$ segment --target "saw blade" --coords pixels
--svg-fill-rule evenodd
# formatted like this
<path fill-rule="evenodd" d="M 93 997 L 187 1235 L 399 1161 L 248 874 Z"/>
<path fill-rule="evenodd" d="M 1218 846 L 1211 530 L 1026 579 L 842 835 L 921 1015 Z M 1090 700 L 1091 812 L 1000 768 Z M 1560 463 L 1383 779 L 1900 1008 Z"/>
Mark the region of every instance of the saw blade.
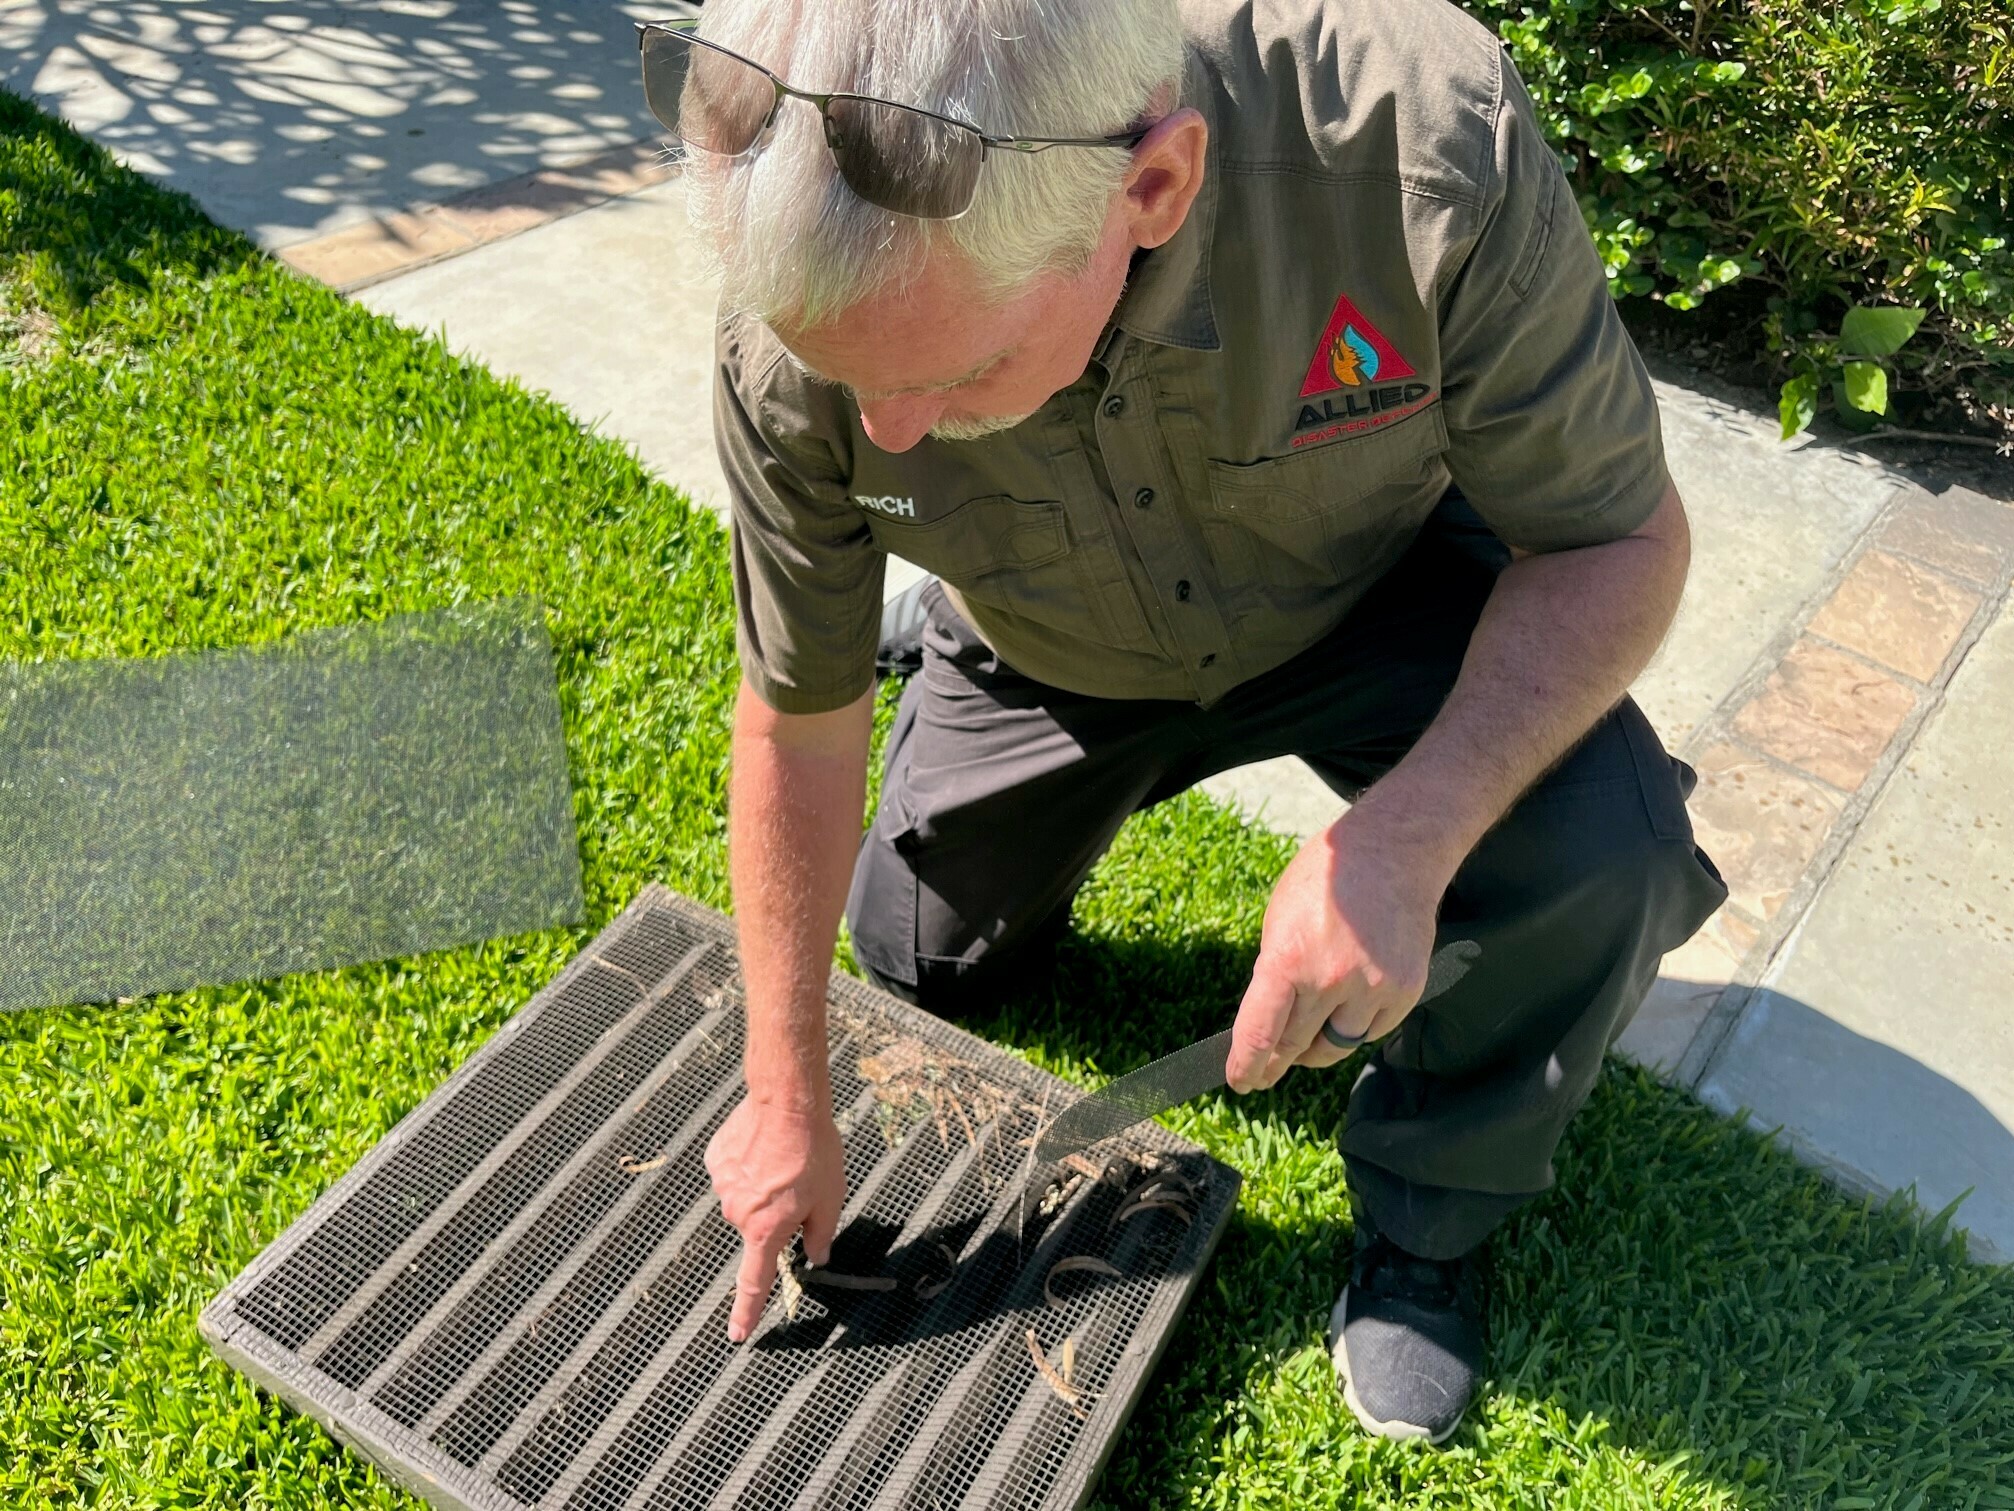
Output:
<path fill-rule="evenodd" d="M 1042 1131 L 1032 1151 L 1030 1175 L 1020 1203 L 1019 1226 L 1025 1230 L 1028 1197 L 1060 1160 L 1184 1102 L 1224 1086 L 1233 1030 L 1226 1029 L 1121 1076 L 1066 1108 Z M 1448 990 L 1467 973 L 1482 950 L 1476 941 L 1456 940 L 1438 949 L 1430 960 L 1427 982 L 1419 1000 L 1423 1004 Z"/>

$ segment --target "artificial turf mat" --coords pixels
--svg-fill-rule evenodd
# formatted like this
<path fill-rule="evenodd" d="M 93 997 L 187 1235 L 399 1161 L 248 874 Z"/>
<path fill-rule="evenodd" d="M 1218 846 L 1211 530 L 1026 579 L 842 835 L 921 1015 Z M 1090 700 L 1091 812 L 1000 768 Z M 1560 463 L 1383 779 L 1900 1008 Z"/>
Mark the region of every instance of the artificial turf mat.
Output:
<path fill-rule="evenodd" d="M 554 641 L 585 873 L 588 925 L 367 968 L 0 1021 L 0 1505 L 289 1507 L 410 1505 L 365 1466 L 214 1361 L 194 1329 L 198 1307 L 548 977 L 648 879 L 724 905 L 723 788 L 733 664 L 724 539 L 716 523 L 554 407 L 282 270 L 16 99 L 0 101 L 0 658 L 107 656 L 261 642 L 302 629 L 509 595 L 542 599 Z M 1777 1150 L 1635 1072 L 1608 1072 L 1557 1161 L 1562 1184 L 1497 1235 L 1491 1379 L 1468 1425 L 1443 1452 L 1364 1439 L 1331 1387 L 1322 1334 L 1350 1237 L 1334 1143 L 1345 1078 L 1299 1071 L 1273 1094 L 1201 1101 L 1170 1123 L 1246 1173 L 1242 1204 L 1216 1264 L 1097 1492 L 1109 1506 L 2014 1507 L 2014 1273 L 1968 1264 L 1942 1228 L 1845 1198 Z M 1052 983 L 974 1028 L 1087 1081 L 1222 1026 L 1256 947 L 1265 896 L 1289 846 L 1194 797 L 1139 817 L 1084 893 Z"/>

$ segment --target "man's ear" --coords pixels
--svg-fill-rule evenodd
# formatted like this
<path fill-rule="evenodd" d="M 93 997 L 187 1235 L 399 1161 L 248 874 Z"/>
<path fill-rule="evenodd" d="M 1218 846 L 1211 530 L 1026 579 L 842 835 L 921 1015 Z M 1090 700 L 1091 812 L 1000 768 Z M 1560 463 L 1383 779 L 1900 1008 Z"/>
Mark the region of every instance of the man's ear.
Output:
<path fill-rule="evenodd" d="M 1122 188 L 1133 243 L 1148 249 L 1165 243 L 1180 229 L 1201 187 L 1206 167 L 1208 127 L 1200 112 L 1186 106 L 1159 120 L 1134 150 L 1133 162 Z"/>

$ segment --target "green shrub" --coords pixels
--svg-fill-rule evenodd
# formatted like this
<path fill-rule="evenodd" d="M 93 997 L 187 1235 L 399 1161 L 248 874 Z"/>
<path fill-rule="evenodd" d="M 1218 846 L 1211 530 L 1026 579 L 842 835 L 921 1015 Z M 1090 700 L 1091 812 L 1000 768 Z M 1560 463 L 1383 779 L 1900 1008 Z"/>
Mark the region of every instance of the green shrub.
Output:
<path fill-rule="evenodd" d="M 1564 155 L 1617 296 L 1647 296 L 1684 311 L 1732 284 L 1761 283 L 1771 294 L 1760 334 L 1788 382 L 1785 425 L 1803 422 L 1822 395 L 1878 415 L 1897 385 L 2006 426 L 2014 425 L 2014 20 L 2005 0 L 1651 0 L 1466 0 L 1470 10 L 1499 29 Z M 1867 351 L 1842 329 L 1849 309 L 1893 306 L 1925 312 L 1912 340 L 1892 351 Z"/>

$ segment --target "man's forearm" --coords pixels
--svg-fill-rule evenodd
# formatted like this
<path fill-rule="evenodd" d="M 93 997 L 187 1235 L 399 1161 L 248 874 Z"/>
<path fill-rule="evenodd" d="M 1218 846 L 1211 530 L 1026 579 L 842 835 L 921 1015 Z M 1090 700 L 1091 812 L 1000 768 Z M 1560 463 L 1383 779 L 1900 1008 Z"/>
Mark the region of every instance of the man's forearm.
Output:
<path fill-rule="evenodd" d="M 1597 547 L 1520 558 L 1501 574 L 1476 627 L 1457 682 L 1441 712 L 1404 759 L 1359 801 L 1360 817 L 1373 817 L 1451 877 L 1470 851 L 1526 790 L 1568 751 L 1621 697 L 1654 653 L 1675 613 L 1690 557 L 1683 509 L 1670 491 L 1651 521 L 1639 533 Z"/>
<path fill-rule="evenodd" d="M 749 1015 L 745 1068 L 751 1099 L 801 1110 L 826 1110 L 830 1100 L 824 1013 L 833 944 L 860 837 L 873 693 L 836 712 L 805 717 L 774 713 L 744 682 L 737 700 L 730 795 L 730 868 Z"/>

